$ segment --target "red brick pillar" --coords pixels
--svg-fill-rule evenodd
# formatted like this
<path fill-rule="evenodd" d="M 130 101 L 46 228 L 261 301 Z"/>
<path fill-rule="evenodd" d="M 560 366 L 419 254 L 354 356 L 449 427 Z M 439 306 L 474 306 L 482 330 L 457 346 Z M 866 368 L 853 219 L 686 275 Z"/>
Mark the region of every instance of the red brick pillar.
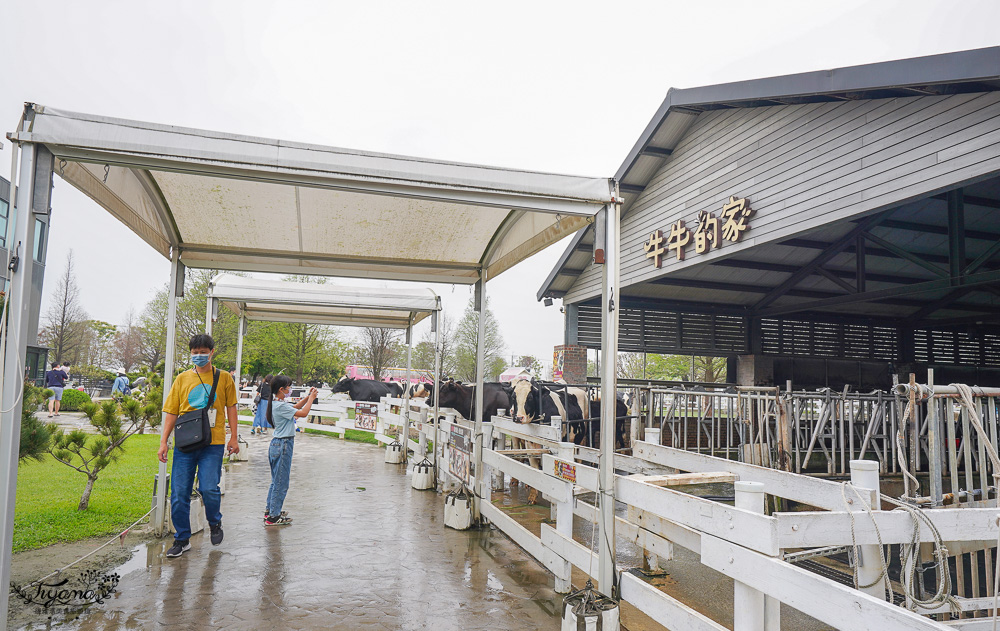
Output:
<path fill-rule="evenodd" d="M 559 345 L 554 347 L 553 362 L 553 379 L 561 379 L 571 384 L 585 384 L 587 377 L 587 347 L 576 345 Z"/>

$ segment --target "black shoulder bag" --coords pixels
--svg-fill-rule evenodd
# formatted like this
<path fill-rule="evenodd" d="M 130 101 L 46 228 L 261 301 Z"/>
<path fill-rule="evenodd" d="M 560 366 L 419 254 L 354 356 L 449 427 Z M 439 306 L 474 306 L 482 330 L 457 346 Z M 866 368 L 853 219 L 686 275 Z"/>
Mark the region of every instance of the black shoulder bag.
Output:
<path fill-rule="evenodd" d="M 177 418 L 174 431 L 175 443 L 175 448 L 184 453 L 189 453 L 211 444 L 212 438 L 212 430 L 209 419 L 209 410 L 214 404 L 220 372 L 217 368 L 213 372 L 213 383 L 207 405 L 203 408 L 191 411 L 182 415 Z"/>

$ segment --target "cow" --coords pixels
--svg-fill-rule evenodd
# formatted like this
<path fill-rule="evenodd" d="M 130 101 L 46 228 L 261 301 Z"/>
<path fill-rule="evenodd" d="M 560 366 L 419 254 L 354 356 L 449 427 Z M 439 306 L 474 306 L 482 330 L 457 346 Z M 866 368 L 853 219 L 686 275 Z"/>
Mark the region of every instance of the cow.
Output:
<path fill-rule="evenodd" d="M 434 384 L 430 383 L 421 382 L 416 384 L 411 385 L 409 393 L 411 399 L 418 398 L 426 398 L 428 401 L 433 396 Z"/>
<path fill-rule="evenodd" d="M 615 421 L 615 449 L 620 449 L 627 445 L 630 436 L 628 415 L 629 411 L 627 406 L 620 398 L 616 398 Z M 593 447 L 599 447 L 600 425 L 599 420 L 601 416 L 601 401 L 599 399 L 590 401 L 590 418 L 595 420 L 590 423 L 590 445 Z"/>
<path fill-rule="evenodd" d="M 398 397 L 402 397 L 405 389 L 402 383 L 394 381 L 388 381 L 390 382 L 385 382 L 389 389 L 392 396 Z"/>
<path fill-rule="evenodd" d="M 582 421 L 586 416 L 577 395 L 569 393 L 564 388 L 542 385 L 535 381 L 519 380 L 513 384 L 510 393 L 510 401 L 511 415 L 516 422 L 526 424 L 534 422 L 550 423 L 553 416 L 560 416 L 565 423 L 563 437 L 579 444 L 585 434 Z M 516 439 L 515 447 L 534 449 L 540 448 L 538 444 Z M 530 488 L 527 499 L 528 504 L 534 504 L 537 500 L 537 489 Z M 531 455 L 528 459 L 530 465 L 540 469 L 540 458 Z M 586 395 L 581 389 L 580 393 L 586 402 Z M 511 486 L 517 485 L 512 477 Z"/>
<path fill-rule="evenodd" d="M 332 393 L 348 393 L 349 398 L 353 401 L 361 401 L 378 402 L 383 396 L 400 396 L 398 384 L 391 384 L 370 379 L 359 379 L 345 376 L 332 387 Z"/>
<path fill-rule="evenodd" d="M 569 389 L 565 397 L 562 388 L 542 385 L 535 381 L 520 380 L 513 385 L 510 399 L 511 415 L 518 423 L 530 423 L 538 421 L 550 423 L 553 416 L 559 416 L 567 423 L 564 437 L 579 444 L 584 435 L 582 424 L 578 422 L 589 417 L 583 410 L 588 409 L 580 406 L 580 394 L 586 403 L 586 394 L 580 389 Z M 579 390 L 579 395 L 573 392 L 573 390 Z"/>
<path fill-rule="evenodd" d="M 472 413 L 475 396 L 475 386 L 463 384 L 450 380 L 441 383 L 439 387 L 439 407 L 455 409 L 464 419 L 475 420 Z M 508 385 L 499 383 L 484 383 L 484 397 L 483 401 L 486 412 L 485 420 L 495 414 L 498 409 L 507 410 L 509 405 Z M 431 386 L 429 395 L 426 401 L 429 406 L 433 406 L 433 386 Z"/>

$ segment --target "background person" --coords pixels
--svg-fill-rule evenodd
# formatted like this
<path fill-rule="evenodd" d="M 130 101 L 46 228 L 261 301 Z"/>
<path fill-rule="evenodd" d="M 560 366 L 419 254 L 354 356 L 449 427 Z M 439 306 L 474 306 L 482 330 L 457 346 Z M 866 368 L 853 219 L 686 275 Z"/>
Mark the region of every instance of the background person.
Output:
<path fill-rule="evenodd" d="M 129 380 L 124 371 L 118 371 L 117 376 L 113 384 L 111 392 L 112 398 L 128 396 L 131 390 Z"/>
<path fill-rule="evenodd" d="M 264 520 L 264 526 L 290 525 L 292 519 L 281 509 L 289 486 L 290 472 L 295 436 L 295 418 L 306 417 L 318 393 L 316 388 L 311 388 L 308 394 L 293 406 L 286 401 L 292 391 L 290 378 L 281 374 L 271 380 L 271 395 L 266 415 L 267 422 L 275 429 L 269 448 L 269 459 L 272 479 L 268 494 Z"/>
<path fill-rule="evenodd" d="M 261 384 L 258 385 L 257 406 L 253 422 L 251 434 L 261 434 L 266 433 L 266 414 L 271 396 L 271 389 L 270 384 L 274 377 L 270 374 L 265 376 Z"/>
<path fill-rule="evenodd" d="M 46 387 L 54 392 L 48 401 L 48 417 L 59 416 L 59 412 L 67 375 L 63 370 L 60 362 L 53 362 L 50 371 L 46 372 Z"/>
<path fill-rule="evenodd" d="M 167 552 L 166 557 L 179 557 L 190 548 L 190 504 L 194 478 L 197 472 L 199 487 L 211 533 L 211 543 L 216 546 L 223 541 L 220 482 L 224 448 L 230 453 L 239 453 L 238 436 L 237 397 L 235 384 L 228 371 L 220 370 L 215 400 L 212 405 L 215 411 L 215 421 L 211 436 L 211 444 L 187 453 L 178 450 L 174 452 L 171 476 L 171 514 L 175 532 L 175 543 Z M 169 449 L 169 437 L 173 430 L 178 416 L 207 406 L 215 374 L 211 361 L 214 353 L 214 341 L 210 335 L 200 334 L 192 337 L 188 343 L 194 368 L 177 376 L 173 383 L 163 408 L 165 417 L 158 457 L 161 462 L 166 462 Z M 226 423 L 228 419 L 231 438 L 226 443 Z"/>

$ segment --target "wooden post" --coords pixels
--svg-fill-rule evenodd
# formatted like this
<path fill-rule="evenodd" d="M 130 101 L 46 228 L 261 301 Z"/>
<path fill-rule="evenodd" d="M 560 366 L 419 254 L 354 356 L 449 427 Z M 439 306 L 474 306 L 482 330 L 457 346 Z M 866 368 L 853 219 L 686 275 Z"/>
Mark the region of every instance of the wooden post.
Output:
<path fill-rule="evenodd" d="M 851 508 L 852 512 L 863 511 L 869 506 L 874 510 L 880 510 L 880 501 L 876 498 L 880 497 L 879 466 L 878 462 L 866 460 L 851 460 L 850 464 L 851 480 L 852 485 L 858 488 L 863 499 L 859 500 L 854 494 L 848 494 L 848 500 L 856 503 Z M 881 550 L 879 545 L 863 545 L 856 548 L 856 558 L 858 581 L 861 585 L 876 583 L 861 590 L 868 594 L 884 600 L 886 596 L 884 582 L 878 580 L 883 571 Z M 865 517 L 858 517 L 861 527 L 870 526 L 870 521 Z M 856 506 L 858 501 L 866 502 L 865 506 Z M 875 494 L 873 502 L 872 494 L 873 490 Z"/>
<path fill-rule="evenodd" d="M 783 471 L 792 472 L 792 467 L 791 457 L 792 449 L 792 431 L 791 424 L 792 422 L 788 407 L 791 403 L 791 381 L 789 380 L 786 385 L 787 400 L 781 401 L 780 393 L 776 393 L 776 404 L 778 408 L 779 435 L 778 468 Z"/>

